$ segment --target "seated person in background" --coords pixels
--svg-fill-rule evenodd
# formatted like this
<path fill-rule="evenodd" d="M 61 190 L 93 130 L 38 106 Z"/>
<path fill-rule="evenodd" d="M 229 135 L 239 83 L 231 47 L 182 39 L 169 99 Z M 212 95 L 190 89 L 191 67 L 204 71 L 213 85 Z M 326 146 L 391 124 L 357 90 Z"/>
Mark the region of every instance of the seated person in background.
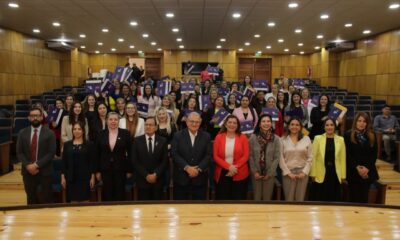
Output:
<path fill-rule="evenodd" d="M 399 128 L 399 124 L 396 117 L 392 115 L 391 116 L 391 111 L 390 106 L 386 105 L 384 105 L 382 109 L 382 114 L 375 117 L 373 127 L 375 132 L 382 132 L 382 137 L 384 144 L 384 148 L 386 155 L 386 159 L 387 161 L 391 161 L 391 141 L 394 141 L 396 138 L 395 131 Z"/>

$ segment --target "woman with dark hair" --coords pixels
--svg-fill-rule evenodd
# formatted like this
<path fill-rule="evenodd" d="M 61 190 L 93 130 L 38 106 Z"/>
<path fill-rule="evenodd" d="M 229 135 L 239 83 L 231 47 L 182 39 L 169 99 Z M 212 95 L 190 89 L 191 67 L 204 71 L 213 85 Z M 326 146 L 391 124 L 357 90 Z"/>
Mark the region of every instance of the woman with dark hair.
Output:
<path fill-rule="evenodd" d="M 101 131 L 105 130 L 107 127 L 106 122 L 106 118 L 108 111 L 108 109 L 104 102 L 103 104 L 102 102 L 96 105 L 96 111 L 97 115 L 89 122 L 89 140 L 95 142 L 97 138 Z"/>
<path fill-rule="evenodd" d="M 236 96 L 236 95 L 232 93 L 228 95 L 227 102 L 227 106 L 226 110 L 230 113 L 232 114 L 235 108 L 239 107 L 239 105 L 237 101 Z"/>
<path fill-rule="evenodd" d="M 303 136 L 302 131 L 303 126 L 300 119 L 293 117 L 289 120 L 287 130 L 285 135 L 282 139 L 281 152 L 281 157 L 279 165 L 282 171 L 283 179 L 283 188 L 286 201 L 304 201 L 306 191 L 308 182 L 308 176 L 311 168 L 312 160 L 312 146 L 310 138 L 307 136 Z"/>
<path fill-rule="evenodd" d="M 135 82 L 132 82 L 130 86 L 130 91 L 131 97 L 130 102 L 137 102 L 138 94 L 138 88 Z"/>
<path fill-rule="evenodd" d="M 88 94 L 85 98 L 83 102 L 83 107 L 85 115 L 89 123 L 90 123 L 93 118 L 96 117 L 97 113 L 95 107 L 96 109 L 96 99 L 94 94 Z"/>
<path fill-rule="evenodd" d="M 225 120 L 220 132 L 215 139 L 213 149 L 213 158 L 216 164 L 214 174 L 214 179 L 216 183 L 216 199 L 221 200 L 245 200 L 247 196 L 247 178 L 249 175 L 248 161 L 249 157 L 249 144 L 246 135 L 240 133 L 240 123 L 238 118 L 233 115 L 229 115 Z"/>
<path fill-rule="evenodd" d="M 127 84 L 123 84 L 121 87 L 121 92 L 120 97 L 124 99 L 126 103 L 130 102 L 134 102 L 132 100 L 132 96 L 130 86 Z"/>
<path fill-rule="evenodd" d="M 175 102 L 176 106 L 178 109 L 182 109 L 183 108 L 182 103 L 182 96 L 180 86 L 181 88 L 181 84 L 178 80 L 177 82 L 175 82 L 173 86 L 173 90 L 171 90 L 170 95 L 173 94 L 174 94 L 175 98 Z"/>
<path fill-rule="evenodd" d="M 88 139 L 88 133 L 89 131 L 88 122 L 85 116 L 83 111 L 82 104 L 79 102 L 75 102 L 73 105 L 73 109 L 70 111 L 68 115 L 63 117 L 61 128 L 61 141 L 62 139 L 61 145 L 66 142 L 72 140 L 73 136 L 72 135 L 72 125 L 79 121 L 80 122 L 84 123 L 85 133 L 85 138 Z"/>
<path fill-rule="evenodd" d="M 324 125 L 323 123 L 326 119 L 330 110 L 330 101 L 328 96 L 324 94 L 322 94 L 319 99 L 319 103 L 318 106 L 313 108 L 311 112 L 310 119 L 310 121 L 312 125 L 310 132 L 310 138 L 314 140 L 314 136 L 319 135 L 324 133 Z"/>
<path fill-rule="evenodd" d="M 181 130 L 187 127 L 186 124 L 186 120 L 187 116 L 189 113 L 194 111 L 199 112 L 198 107 L 197 99 L 193 97 L 190 97 L 187 102 L 187 106 L 182 109 L 178 117 L 177 122 L 177 124 Z"/>
<path fill-rule="evenodd" d="M 258 120 L 258 116 L 256 111 L 251 107 L 249 106 L 250 102 L 249 98 L 247 96 L 243 96 L 240 103 L 240 106 L 234 110 L 232 114 L 238 117 L 239 121 L 241 122 L 248 121 L 252 121 L 253 125 L 254 126 L 255 126 Z"/>
<path fill-rule="evenodd" d="M 61 184 L 63 188 L 67 190 L 67 200 L 73 202 L 89 201 L 90 197 L 90 190 L 95 186 L 95 170 L 96 170 L 94 154 L 94 143 L 85 140 L 85 128 L 83 123 L 78 121 L 73 124 L 72 131 L 73 138 L 69 141 L 65 142 L 62 159 Z"/>
<path fill-rule="evenodd" d="M 69 113 L 73 107 L 72 107 L 74 102 L 74 98 L 72 94 L 68 94 L 65 99 L 65 109 L 67 113 Z"/>
<path fill-rule="evenodd" d="M 291 117 L 296 117 L 301 120 L 302 125 L 306 127 L 308 122 L 308 114 L 307 110 L 301 103 L 301 97 L 299 93 L 298 92 L 294 92 L 291 96 L 291 103 L 285 109 L 285 117 L 286 123 L 290 118 Z"/>
<path fill-rule="evenodd" d="M 212 140 L 213 140 L 221 129 L 221 128 L 222 127 L 217 124 L 218 118 L 214 117 L 217 112 L 222 109 L 225 109 L 223 96 L 218 96 L 215 101 L 214 106 L 208 109 L 206 113 L 203 121 L 208 133 L 209 133 Z"/>
<path fill-rule="evenodd" d="M 274 134 L 273 124 L 271 116 L 263 114 L 261 115 L 253 133 L 249 139 L 250 151 L 250 158 L 249 158 L 254 195 L 254 200 L 260 201 L 261 200 L 267 201 L 272 199 L 276 173 L 280 158 L 281 141 L 278 135 Z"/>
<path fill-rule="evenodd" d="M 277 95 L 276 106 L 280 112 L 282 116 L 283 120 L 284 119 L 285 113 L 285 109 L 287 106 L 287 101 L 285 99 L 284 93 L 282 92 L 278 92 Z"/>
<path fill-rule="evenodd" d="M 369 115 L 364 112 L 360 112 L 355 116 L 351 130 L 345 133 L 344 138 L 346 145 L 347 167 L 347 179 L 349 188 L 350 202 L 368 203 L 368 198 L 369 190 L 372 183 L 379 179 L 379 176 L 375 165 L 377 156 L 377 143 L 375 135 L 372 129 L 372 124 Z"/>
<path fill-rule="evenodd" d="M 142 95 L 138 97 L 138 102 L 148 104 L 148 112 L 147 116 L 155 116 L 155 109 L 161 105 L 161 101 L 159 97 L 155 95 L 154 95 L 151 84 L 145 84 L 143 90 L 144 88 L 144 93 L 142 93 Z"/>
<path fill-rule="evenodd" d="M 257 114 L 260 115 L 262 111 L 262 109 L 266 107 L 267 100 L 266 102 L 265 97 L 265 92 L 263 91 L 257 91 L 255 98 L 254 96 L 251 102 L 252 107 L 256 110 Z"/>
<path fill-rule="evenodd" d="M 341 201 L 341 197 L 342 193 L 341 189 L 341 185 L 346 178 L 346 150 L 343 137 L 339 136 L 335 134 L 336 126 L 335 120 L 328 118 L 323 121 L 325 132 L 324 134 L 315 136 L 313 143 L 313 162 L 311 167 L 310 176 L 313 182 L 310 194 L 310 200 L 319 201 Z"/>
<path fill-rule="evenodd" d="M 201 91 L 202 95 L 209 95 L 210 87 L 211 85 L 210 80 L 206 80 L 205 82 L 204 80 L 204 86 L 203 86 Z"/>
<path fill-rule="evenodd" d="M 119 128 L 128 130 L 132 139 L 132 140 L 136 137 L 140 136 L 144 134 L 144 123 L 145 123 L 144 119 L 139 117 L 139 113 L 138 113 L 136 105 L 130 102 L 126 105 L 125 113 L 126 111 L 126 113 L 125 117 L 121 118 L 119 122 Z"/>
<path fill-rule="evenodd" d="M 255 94 L 256 92 L 256 91 L 253 87 L 251 81 L 252 80 L 250 76 L 248 75 L 247 74 L 244 78 L 241 88 L 241 90 L 243 93 L 246 88 L 247 88 Z"/>

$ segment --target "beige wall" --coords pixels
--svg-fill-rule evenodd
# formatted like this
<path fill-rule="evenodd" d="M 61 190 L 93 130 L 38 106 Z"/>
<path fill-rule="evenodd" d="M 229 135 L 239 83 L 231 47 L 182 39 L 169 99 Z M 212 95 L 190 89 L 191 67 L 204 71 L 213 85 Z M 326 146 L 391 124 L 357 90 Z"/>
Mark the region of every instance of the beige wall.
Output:
<path fill-rule="evenodd" d="M 373 98 L 387 100 L 389 104 L 400 104 L 400 30 L 395 30 L 365 39 L 358 41 L 356 49 L 348 52 L 341 53 L 338 57 L 339 62 L 338 69 L 339 75 L 338 82 L 338 86 L 352 91 L 357 91 L 363 94 L 372 95 Z"/>

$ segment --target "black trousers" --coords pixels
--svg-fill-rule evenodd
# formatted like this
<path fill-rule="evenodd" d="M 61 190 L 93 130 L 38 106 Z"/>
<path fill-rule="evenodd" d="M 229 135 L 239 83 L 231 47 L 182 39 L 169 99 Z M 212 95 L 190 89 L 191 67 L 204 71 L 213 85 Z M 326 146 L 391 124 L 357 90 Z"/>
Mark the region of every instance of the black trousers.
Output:
<path fill-rule="evenodd" d="M 126 174 L 125 172 L 113 171 L 105 171 L 107 172 L 102 172 L 102 179 L 103 183 L 102 190 L 102 201 L 124 201 L 125 199 L 125 190 L 126 178 Z"/>
<path fill-rule="evenodd" d="M 138 200 L 162 200 L 163 196 L 163 182 L 160 180 L 157 181 L 157 182 L 146 187 L 138 187 Z"/>
<path fill-rule="evenodd" d="M 247 191 L 248 185 L 247 178 L 243 180 L 239 181 L 233 181 L 233 178 L 225 175 L 229 172 L 227 170 L 223 169 L 221 173 L 220 179 L 216 185 L 216 200 L 246 200 L 247 198 Z"/>
<path fill-rule="evenodd" d="M 52 176 L 42 176 L 40 173 L 36 175 L 32 175 L 28 173 L 24 174 L 23 175 L 23 179 L 24 187 L 27 197 L 27 204 L 29 205 L 33 204 L 46 203 L 52 203 L 53 201 L 52 180 Z M 37 191 L 40 184 L 41 190 L 41 195 L 43 196 L 43 200 L 39 201 L 37 193 Z"/>
<path fill-rule="evenodd" d="M 206 200 L 207 196 L 207 186 L 206 184 L 200 185 L 194 185 L 190 184 L 185 186 L 177 184 L 175 181 L 174 186 L 174 199 L 177 200 Z"/>
<path fill-rule="evenodd" d="M 368 199 L 370 187 L 371 183 L 367 182 L 355 183 L 350 183 L 350 181 L 348 186 L 349 188 L 349 197 L 350 202 L 364 203 L 368 203 Z"/>

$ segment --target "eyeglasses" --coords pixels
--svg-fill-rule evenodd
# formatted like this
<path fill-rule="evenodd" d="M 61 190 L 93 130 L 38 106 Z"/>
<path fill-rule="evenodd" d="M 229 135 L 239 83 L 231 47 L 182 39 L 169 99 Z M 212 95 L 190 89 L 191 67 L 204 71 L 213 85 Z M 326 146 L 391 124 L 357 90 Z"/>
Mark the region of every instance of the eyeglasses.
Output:
<path fill-rule="evenodd" d="M 36 119 L 41 117 L 41 115 L 29 115 L 30 118 L 36 118 Z"/>
<path fill-rule="evenodd" d="M 198 121 L 190 120 L 188 122 L 192 124 L 199 124 L 202 122 Z"/>

